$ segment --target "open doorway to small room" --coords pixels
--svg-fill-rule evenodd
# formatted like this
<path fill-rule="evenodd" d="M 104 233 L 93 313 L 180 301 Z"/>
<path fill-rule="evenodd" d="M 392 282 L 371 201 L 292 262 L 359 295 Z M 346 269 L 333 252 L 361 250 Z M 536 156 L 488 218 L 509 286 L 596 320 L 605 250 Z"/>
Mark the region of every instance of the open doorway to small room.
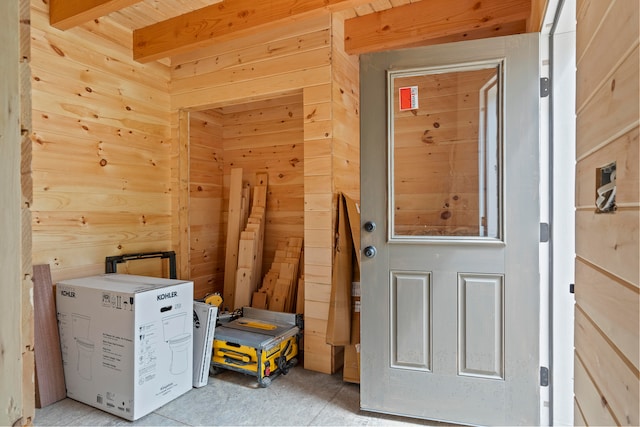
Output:
<path fill-rule="evenodd" d="M 182 250 L 180 255 L 181 277 L 188 277 L 194 281 L 194 298 L 201 298 L 210 293 L 218 292 L 223 296 L 224 282 L 225 250 L 229 201 L 230 173 L 233 168 L 243 168 L 243 185 L 253 188 L 257 172 L 268 172 L 268 186 L 266 208 L 266 222 L 262 262 L 262 271 L 267 272 L 273 260 L 277 242 L 288 237 L 304 237 L 304 139 L 302 91 L 295 91 L 273 98 L 221 106 L 181 114 L 181 130 L 188 135 L 186 147 L 182 144 L 181 178 L 180 225 L 180 237 Z"/>

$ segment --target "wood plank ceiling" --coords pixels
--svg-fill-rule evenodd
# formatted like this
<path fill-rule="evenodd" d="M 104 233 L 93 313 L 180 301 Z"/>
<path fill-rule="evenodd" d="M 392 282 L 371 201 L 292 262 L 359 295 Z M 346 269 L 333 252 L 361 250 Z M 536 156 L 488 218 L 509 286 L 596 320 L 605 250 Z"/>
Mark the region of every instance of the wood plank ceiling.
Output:
<path fill-rule="evenodd" d="M 50 0 L 50 21 L 52 26 L 65 30 L 92 20 L 106 17 L 132 31 L 132 57 L 141 62 L 158 60 L 216 43 L 319 14 L 338 12 L 345 16 L 345 48 L 348 53 L 355 54 L 381 50 L 538 31 L 546 0 L 303 0 L 82 0 Z"/>

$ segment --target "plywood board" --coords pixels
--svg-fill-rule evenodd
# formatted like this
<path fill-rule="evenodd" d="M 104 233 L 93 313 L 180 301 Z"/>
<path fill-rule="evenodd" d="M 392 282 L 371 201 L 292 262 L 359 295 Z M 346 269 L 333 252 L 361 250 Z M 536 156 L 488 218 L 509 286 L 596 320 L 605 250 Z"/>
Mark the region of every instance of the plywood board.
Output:
<path fill-rule="evenodd" d="M 253 295 L 251 303 L 251 307 L 263 309 L 267 309 L 268 307 L 268 298 L 267 293 L 263 292 L 254 292 Z"/>
<path fill-rule="evenodd" d="M 54 290 L 49 265 L 33 265 L 34 277 L 34 335 L 35 357 L 36 389 L 36 407 L 41 408 L 66 398 L 66 392 L 59 334 L 57 324 L 57 317 L 54 296 Z"/>

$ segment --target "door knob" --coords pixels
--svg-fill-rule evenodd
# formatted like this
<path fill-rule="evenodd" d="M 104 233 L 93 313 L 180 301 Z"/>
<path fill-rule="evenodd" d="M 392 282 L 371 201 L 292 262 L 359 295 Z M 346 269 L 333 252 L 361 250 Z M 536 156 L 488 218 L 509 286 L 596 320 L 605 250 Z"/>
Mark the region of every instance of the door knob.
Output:
<path fill-rule="evenodd" d="M 364 248 L 364 255 L 369 258 L 372 258 L 376 256 L 377 252 L 376 248 L 373 246 L 366 246 L 368 247 Z"/>
<path fill-rule="evenodd" d="M 364 224 L 364 229 L 368 232 L 372 232 L 376 229 L 376 225 L 375 222 L 371 221 L 369 221 Z"/>

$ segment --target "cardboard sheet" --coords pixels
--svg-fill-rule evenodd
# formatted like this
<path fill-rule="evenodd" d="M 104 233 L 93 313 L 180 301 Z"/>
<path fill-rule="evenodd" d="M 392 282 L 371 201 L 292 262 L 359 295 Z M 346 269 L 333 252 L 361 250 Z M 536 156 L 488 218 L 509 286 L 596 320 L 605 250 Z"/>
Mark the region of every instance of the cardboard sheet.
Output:
<path fill-rule="evenodd" d="M 351 340 L 351 292 L 353 252 L 353 243 L 348 223 L 346 203 L 344 196 L 339 193 L 338 198 L 337 237 L 335 247 L 329 312 L 326 335 L 326 343 L 336 346 L 350 345 Z"/>

